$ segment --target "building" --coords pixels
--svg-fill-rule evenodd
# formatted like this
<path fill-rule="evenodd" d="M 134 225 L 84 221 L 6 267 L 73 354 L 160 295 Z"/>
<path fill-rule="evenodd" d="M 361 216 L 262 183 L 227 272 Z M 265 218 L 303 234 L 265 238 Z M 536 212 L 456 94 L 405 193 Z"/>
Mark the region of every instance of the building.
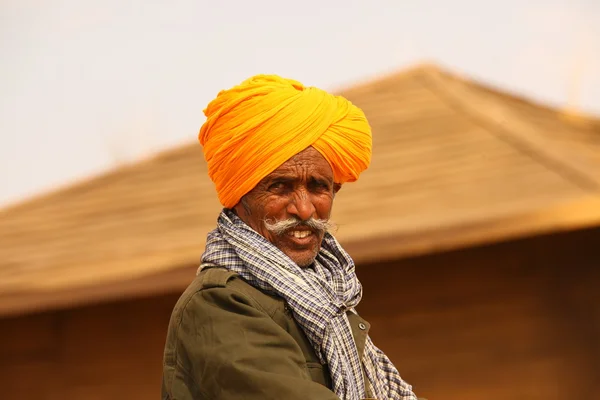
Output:
<path fill-rule="evenodd" d="M 422 66 L 347 90 L 342 93 L 366 111 L 374 130 L 374 161 L 358 182 L 345 186 L 337 197 L 333 217 L 341 227 L 336 235 L 355 259 L 366 293 L 358 311 L 373 324 L 372 339 L 389 355 L 420 396 L 447 400 L 600 398 L 600 250 L 600 119 L 569 115 L 496 90 L 432 66 Z M 198 144 L 194 143 L 55 192 L 46 194 L 0 212 L 0 379 L 6 399 L 145 399 L 159 396 L 162 349 L 172 305 L 196 272 L 207 231 L 213 228 L 220 208 Z"/>

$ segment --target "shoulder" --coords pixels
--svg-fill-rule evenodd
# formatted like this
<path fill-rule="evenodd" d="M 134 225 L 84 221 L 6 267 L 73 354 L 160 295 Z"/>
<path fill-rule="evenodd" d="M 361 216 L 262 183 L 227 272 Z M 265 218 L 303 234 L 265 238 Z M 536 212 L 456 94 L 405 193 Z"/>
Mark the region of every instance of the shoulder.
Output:
<path fill-rule="evenodd" d="M 205 307 L 211 307 L 227 308 L 234 303 L 241 303 L 259 310 L 272 317 L 279 308 L 283 308 L 283 300 L 263 292 L 251 285 L 238 274 L 223 268 L 213 267 L 201 271 L 189 285 L 180 297 L 175 306 L 172 318 L 181 319 L 184 313 L 199 311 Z"/>
<path fill-rule="evenodd" d="M 172 312 L 168 328 L 165 346 L 164 361 L 166 365 L 174 365 L 180 352 L 190 347 L 202 347 L 200 342 L 210 340 L 211 335 L 199 335 L 203 330 L 210 329 L 217 331 L 228 331 L 238 324 L 259 323 L 266 320 L 272 320 L 278 309 L 284 307 L 280 299 L 270 296 L 253 287 L 238 274 L 225 269 L 216 267 L 201 271 L 188 286 L 176 303 Z"/>

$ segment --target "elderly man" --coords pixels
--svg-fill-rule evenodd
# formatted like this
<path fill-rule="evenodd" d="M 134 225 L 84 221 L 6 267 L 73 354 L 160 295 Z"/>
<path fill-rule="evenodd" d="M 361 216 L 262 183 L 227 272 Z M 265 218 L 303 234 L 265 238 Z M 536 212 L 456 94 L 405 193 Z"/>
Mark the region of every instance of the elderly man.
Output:
<path fill-rule="evenodd" d="M 199 134 L 208 168 L 223 207 L 215 230 L 210 232 L 197 276 L 178 301 L 172 315 L 164 354 L 163 399 L 183 400 L 216 399 L 293 399 L 417 399 L 385 354 L 374 345 L 368 335 L 369 324 L 355 312 L 363 293 L 352 259 L 328 231 L 331 226 L 329 220 L 334 198 L 342 184 L 356 180 L 369 165 L 371 156 L 371 130 L 363 112 L 344 98 L 276 76 L 259 75 L 219 94 L 204 111 L 207 119 Z"/>

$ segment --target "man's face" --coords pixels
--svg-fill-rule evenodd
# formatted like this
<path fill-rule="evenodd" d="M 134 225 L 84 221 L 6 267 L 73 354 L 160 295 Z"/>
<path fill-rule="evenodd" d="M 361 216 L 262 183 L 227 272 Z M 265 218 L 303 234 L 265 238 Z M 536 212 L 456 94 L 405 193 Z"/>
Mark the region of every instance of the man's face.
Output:
<path fill-rule="evenodd" d="M 276 246 L 301 267 L 307 267 L 313 262 L 319 250 L 325 232 L 302 223 L 311 219 L 328 220 L 330 216 L 334 194 L 339 189 L 339 185 L 334 185 L 332 169 L 324 157 L 314 148 L 310 147 L 291 158 L 270 174 L 260 181 L 254 189 L 245 195 L 241 202 L 234 207 L 237 214 L 245 223 Z M 268 229 L 267 225 L 294 218 L 301 223 L 280 233 Z"/>

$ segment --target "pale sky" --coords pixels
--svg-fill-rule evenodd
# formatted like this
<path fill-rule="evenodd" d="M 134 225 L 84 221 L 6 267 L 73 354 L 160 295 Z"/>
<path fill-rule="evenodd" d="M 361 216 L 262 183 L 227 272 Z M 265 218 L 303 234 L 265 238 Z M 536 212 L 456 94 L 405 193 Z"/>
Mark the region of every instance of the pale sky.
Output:
<path fill-rule="evenodd" d="M 201 110 L 219 91 L 258 73 L 274 73 L 327 89 L 337 89 L 428 60 L 541 102 L 561 106 L 569 100 L 569 86 L 580 80 L 573 99 L 582 110 L 600 115 L 600 0 L 506 0 L 500 1 L 386 0 L 225 1 L 185 0 L 1 0 L 0 13 L 0 208 L 41 192 L 66 185 L 178 144 L 195 141 L 204 117 Z"/>

